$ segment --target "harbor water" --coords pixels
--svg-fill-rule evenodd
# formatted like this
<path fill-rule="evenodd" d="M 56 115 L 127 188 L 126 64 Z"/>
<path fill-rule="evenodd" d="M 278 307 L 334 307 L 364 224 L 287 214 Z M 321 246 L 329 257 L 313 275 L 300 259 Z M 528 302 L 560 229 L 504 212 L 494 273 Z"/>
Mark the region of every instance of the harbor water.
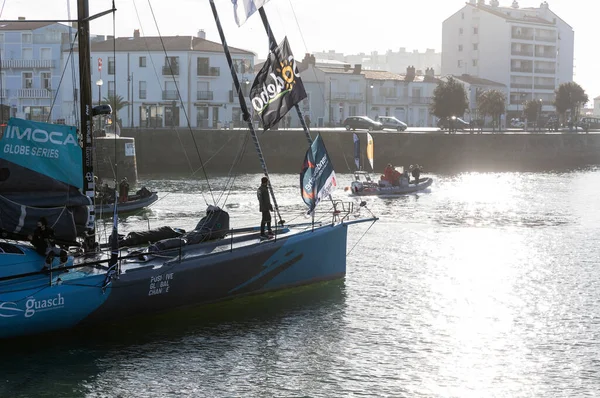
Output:
<path fill-rule="evenodd" d="M 453 175 L 433 175 L 434 183 L 429 191 L 400 198 L 366 197 L 362 215 L 371 211 L 381 219 L 373 225 L 361 224 L 349 227 L 347 275 L 343 280 L 209 306 L 185 309 L 156 317 L 58 334 L 0 343 L 0 397 L 478 397 L 593 397 L 600 391 L 600 170 L 588 169 L 564 173 L 468 173 Z M 121 233 L 167 225 L 191 230 L 205 213 L 206 205 L 217 202 L 230 213 L 232 229 L 256 225 L 260 219 L 255 192 L 261 178 L 258 174 L 211 180 L 210 187 L 203 181 L 184 179 L 140 179 L 140 184 L 160 192 L 160 200 L 145 213 L 120 219 Z M 304 217 L 297 175 L 271 175 L 282 217 L 289 223 L 311 221 Z M 359 203 L 342 189 L 351 182 L 351 175 L 339 174 L 334 198 Z M 331 220 L 325 202 L 316 219 Z M 99 227 L 99 236 L 109 233 L 110 222 Z"/>

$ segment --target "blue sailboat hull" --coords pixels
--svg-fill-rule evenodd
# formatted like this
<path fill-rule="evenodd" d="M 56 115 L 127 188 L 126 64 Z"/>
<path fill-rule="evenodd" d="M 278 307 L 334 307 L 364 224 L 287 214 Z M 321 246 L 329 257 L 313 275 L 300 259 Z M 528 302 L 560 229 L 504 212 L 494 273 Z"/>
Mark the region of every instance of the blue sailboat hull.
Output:
<path fill-rule="evenodd" d="M 74 271 L 62 274 L 54 273 L 52 279 L 47 275 L 0 282 L 0 338 L 14 337 L 54 331 L 63 329 L 167 311 L 181 307 L 227 300 L 242 296 L 279 290 L 344 277 L 346 270 L 346 256 L 347 224 L 338 224 L 318 228 L 273 240 L 261 241 L 255 239 L 252 244 L 230 250 L 200 254 L 190 253 L 159 263 L 131 264 L 103 290 L 105 274 Z M 55 283 L 60 276 L 61 283 Z"/>

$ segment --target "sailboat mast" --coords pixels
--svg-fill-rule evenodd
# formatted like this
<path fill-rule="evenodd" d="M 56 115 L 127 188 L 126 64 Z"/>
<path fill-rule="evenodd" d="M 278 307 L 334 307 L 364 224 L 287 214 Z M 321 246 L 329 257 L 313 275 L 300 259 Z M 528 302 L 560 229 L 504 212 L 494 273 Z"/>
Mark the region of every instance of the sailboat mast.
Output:
<path fill-rule="evenodd" d="M 84 193 L 92 200 L 92 206 L 90 206 L 88 221 L 88 234 L 85 244 L 86 249 L 91 250 L 95 247 L 95 227 L 94 194 L 93 146 L 92 121 L 91 61 L 90 37 L 89 32 L 89 5 L 88 0 L 78 0 L 78 43 L 80 98 L 80 113 L 81 117 L 80 128 L 80 133 L 82 136 L 83 166 L 83 181 Z"/>
<path fill-rule="evenodd" d="M 275 49 L 277 48 L 277 43 L 269 23 L 263 6 L 258 10 L 269 39 L 270 50 L 275 53 Z M 295 108 L 297 112 L 301 125 L 302 126 L 309 144 L 312 144 L 312 140 L 309 129 L 304 118 L 301 110 L 298 104 L 294 104 Z M 280 62 L 280 60 L 277 61 Z"/>
<path fill-rule="evenodd" d="M 240 106 L 243 116 L 244 121 L 246 121 L 258 155 L 264 174 L 268 177 L 268 171 L 256 133 L 253 126 L 251 114 L 250 114 L 236 73 L 233 64 L 232 58 L 229 50 L 215 5 L 214 0 L 210 0 L 210 3 L 213 14 L 221 40 L 226 58 L 230 69 L 235 88 L 238 94 Z M 279 223 L 283 225 L 284 221 L 281 217 L 274 193 L 269 179 L 268 187 L 273 201 L 274 208 L 279 219 Z"/>

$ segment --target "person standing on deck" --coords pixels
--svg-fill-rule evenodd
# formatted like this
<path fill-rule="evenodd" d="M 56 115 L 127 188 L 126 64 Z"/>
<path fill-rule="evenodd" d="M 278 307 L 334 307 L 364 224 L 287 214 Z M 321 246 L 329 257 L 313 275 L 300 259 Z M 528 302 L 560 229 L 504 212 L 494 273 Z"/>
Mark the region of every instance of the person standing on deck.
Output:
<path fill-rule="evenodd" d="M 124 177 L 120 183 L 119 186 L 119 198 L 121 203 L 126 202 L 128 199 L 129 185 L 127 178 L 128 177 Z"/>
<path fill-rule="evenodd" d="M 261 237 L 267 237 L 274 234 L 271 228 L 271 215 L 270 213 L 273 209 L 270 200 L 268 185 L 269 182 L 267 177 L 262 177 L 260 186 L 257 191 L 257 196 L 259 203 L 259 210 L 262 214 L 261 222 L 260 227 L 260 233 Z M 265 232 L 265 225 L 267 228 L 268 236 Z"/>

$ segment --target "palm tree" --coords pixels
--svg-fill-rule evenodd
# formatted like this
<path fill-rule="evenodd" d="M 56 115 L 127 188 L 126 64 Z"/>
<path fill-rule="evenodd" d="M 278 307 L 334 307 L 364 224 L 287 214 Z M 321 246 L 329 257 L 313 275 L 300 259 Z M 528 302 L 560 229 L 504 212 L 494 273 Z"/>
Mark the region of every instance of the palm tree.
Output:
<path fill-rule="evenodd" d="M 493 130 L 495 130 L 495 126 L 500 125 L 499 123 L 501 115 L 505 112 L 505 106 L 506 98 L 503 92 L 496 90 L 487 90 L 480 95 L 477 99 L 477 104 L 479 112 L 483 115 L 484 119 L 486 115 L 492 116 L 493 122 Z"/>
<path fill-rule="evenodd" d="M 120 95 L 109 95 L 104 98 L 101 104 L 107 104 L 111 106 L 113 111 L 113 120 L 118 121 L 120 120 L 118 116 L 119 111 L 125 107 L 131 105 Z"/>

